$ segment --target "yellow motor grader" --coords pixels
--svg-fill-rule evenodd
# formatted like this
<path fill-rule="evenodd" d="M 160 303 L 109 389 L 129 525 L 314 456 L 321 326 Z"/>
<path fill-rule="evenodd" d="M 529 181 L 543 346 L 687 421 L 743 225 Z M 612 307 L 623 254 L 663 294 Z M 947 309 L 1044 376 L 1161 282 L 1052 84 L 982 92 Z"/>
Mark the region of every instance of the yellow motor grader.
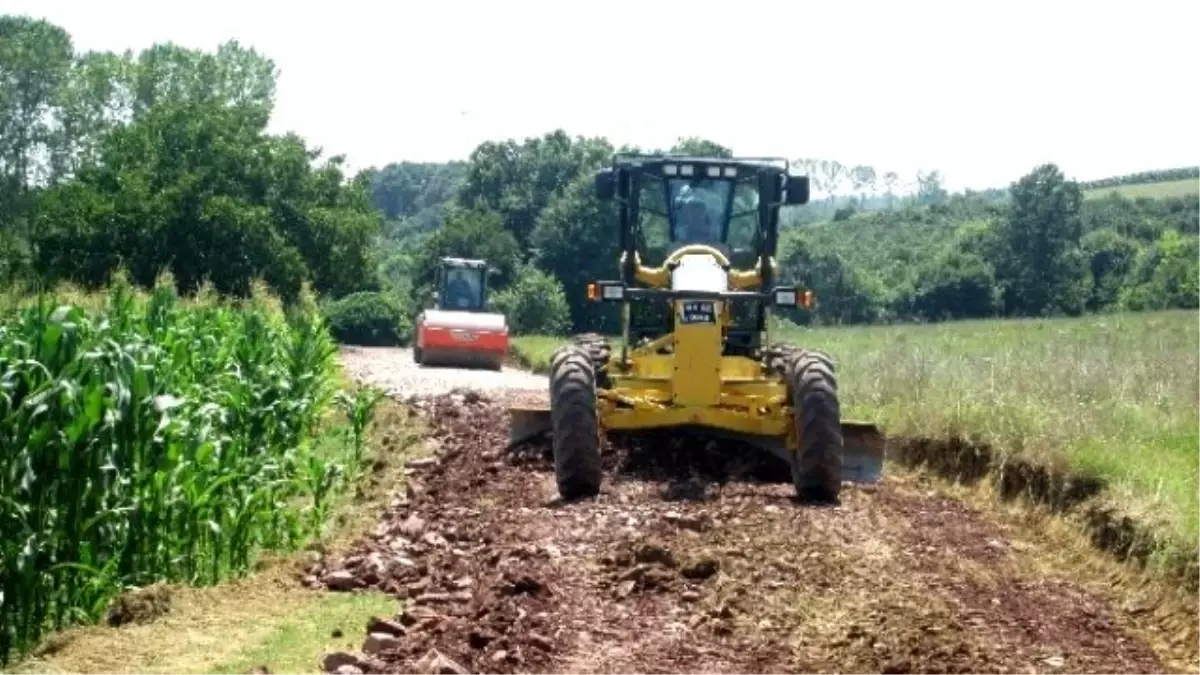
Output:
<path fill-rule="evenodd" d="M 875 482 L 882 472 L 884 437 L 874 424 L 841 420 L 834 361 L 824 351 L 768 342 L 768 313 L 772 307 L 811 307 L 811 292 L 775 283 L 779 208 L 809 202 L 809 177 L 790 175 L 787 160 L 770 158 L 719 158 L 621 153 L 595 175 L 596 197 L 618 203 L 621 256 L 619 280 L 589 283 L 588 300 L 621 304 L 622 330 L 620 349 L 615 351 L 603 335 L 581 334 L 552 354 L 549 377 L 550 409 L 511 408 L 510 442 L 515 443 L 550 430 L 558 490 L 565 500 L 596 495 L 601 485 L 600 434 L 605 430 L 695 429 L 748 442 L 789 462 L 796 495 L 803 501 L 837 502 L 843 480 Z"/>

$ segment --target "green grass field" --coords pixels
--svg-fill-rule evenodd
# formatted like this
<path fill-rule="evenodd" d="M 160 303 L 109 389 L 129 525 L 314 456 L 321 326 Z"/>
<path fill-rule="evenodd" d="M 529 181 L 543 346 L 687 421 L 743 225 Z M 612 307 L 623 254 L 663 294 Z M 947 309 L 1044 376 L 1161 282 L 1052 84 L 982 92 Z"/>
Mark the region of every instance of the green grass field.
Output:
<path fill-rule="evenodd" d="M 1110 482 L 1109 495 L 1129 513 L 1189 550 L 1197 549 L 1200 508 L 1198 458 L 1200 415 L 1198 372 L 1200 362 L 1200 315 L 1195 311 L 1163 312 L 1046 320 L 973 321 L 943 324 L 776 330 L 771 338 L 826 350 L 836 359 L 844 417 L 878 422 L 889 435 L 962 435 L 980 437 L 1002 451 L 1016 452 L 1036 461 L 1053 462 L 1065 458 L 1073 468 L 1098 474 Z M 517 338 L 515 350 L 534 368 L 543 368 L 559 339 L 534 336 Z"/>
<path fill-rule="evenodd" d="M 1200 181 L 1194 178 L 1152 183 L 1125 185 L 1091 189 L 1086 191 L 1084 195 L 1086 199 L 1102 198 L 1114 191 L 1127 198 L 1135 198 L 1144 197 L 1156 199 L 1175 197 L 1195 196 L 1200 195 Z"/>

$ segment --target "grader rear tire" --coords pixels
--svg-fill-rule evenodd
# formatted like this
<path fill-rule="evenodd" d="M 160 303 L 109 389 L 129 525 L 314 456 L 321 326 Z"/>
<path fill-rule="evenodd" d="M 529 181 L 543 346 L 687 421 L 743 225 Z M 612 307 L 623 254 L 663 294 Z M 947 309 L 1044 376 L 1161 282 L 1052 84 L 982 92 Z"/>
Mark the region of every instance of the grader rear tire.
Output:
<path fill-rule="evenodd" d="M 563 500 L 572 500 L 594 496 L 599 492 L 602 476 L 595 388 L 595 374 L 590 355 L 582 348 L 575 345 L 567 345 L 558 349 L 551 358 L 550 391 L 554 463 L 558 490 Z"/>
<path fill-rule="evenodd" d="M 844 444 L 840 420 L 840 405 L 832 360 L 827 354 L 813 350 L 798 350 L 790 364 L 789 369 L 794 419 L 800 435 L 800 446 L 792 458 L 792 475 L 797 497 L 802 501 L 832 503 L 838 502 L 841 485 L 842 456 Z"/>

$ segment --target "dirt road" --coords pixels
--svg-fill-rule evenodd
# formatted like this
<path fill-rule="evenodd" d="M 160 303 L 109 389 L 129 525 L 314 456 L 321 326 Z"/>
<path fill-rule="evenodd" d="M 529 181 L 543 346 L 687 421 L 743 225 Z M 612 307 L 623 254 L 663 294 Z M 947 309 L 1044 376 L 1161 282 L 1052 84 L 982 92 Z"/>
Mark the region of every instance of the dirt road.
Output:
<path fill-rule="evenodd" d="M 615 441 L 605 449 L 605 488 L 596 500 L 566 505 L 557 502 L 546 442 L 504 453 L 506 417 L 490 396 L 526 389 L 545 394 L 545 378 L 516 373 L 470 382 L 478 373 L 440 374 L 436 382 L 404 380 L 390 364 L 378 363 L 378 385 L 437 392 L 450 386 L 476 386 L 493 394 L 443 394 L 423 405 L 435 431 L 436 460 L 421 463 L 408 494 L 383 515 L 377 531 L 347 556 L 328 559 L 311 570 L 310 583 L 341 589 L 376 587 L 409 600 L 404 615 L 377 620 L 368 630 L 363 655 L 333 655 L 325 662 L 329 671 L 358 672 L 1159 672 L 1195 668 L 1196 621 L 1167 635 L 1163 616 L 1057 569 L 1051 543 L 902 478 L 890 477 L 877 486 L 847 489 L 840 507 L 800 507 L 791 501 L 786 468 L 753 451 L 663 435 L 636 443 Z M 366 377 L 374 368 L 360 351 L 349 358 Z"/>

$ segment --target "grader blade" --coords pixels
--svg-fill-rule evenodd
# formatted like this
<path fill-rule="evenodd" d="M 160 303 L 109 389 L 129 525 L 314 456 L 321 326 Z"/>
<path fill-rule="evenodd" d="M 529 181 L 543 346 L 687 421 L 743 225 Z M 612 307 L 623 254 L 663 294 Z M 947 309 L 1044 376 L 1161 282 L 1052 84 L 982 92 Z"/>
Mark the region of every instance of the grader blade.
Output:
<path fill-rule="evenodd" d="M 550 411 L 549 407 L 513 407 L 508 409 L 510 417 L 508 449 L 522 442 L 536 437 L 545 432 L 550 431 L 552 427 Z"/>
<path fill-rule="evenodd" d="M 875 424 L 855 421 L 841 421 L 841 427 L 843 438 L 842 477 L 846 481 L 861 483 L 873 483 L 878 481 L 882 474 L 886 442 L 884 436 Z"/>

